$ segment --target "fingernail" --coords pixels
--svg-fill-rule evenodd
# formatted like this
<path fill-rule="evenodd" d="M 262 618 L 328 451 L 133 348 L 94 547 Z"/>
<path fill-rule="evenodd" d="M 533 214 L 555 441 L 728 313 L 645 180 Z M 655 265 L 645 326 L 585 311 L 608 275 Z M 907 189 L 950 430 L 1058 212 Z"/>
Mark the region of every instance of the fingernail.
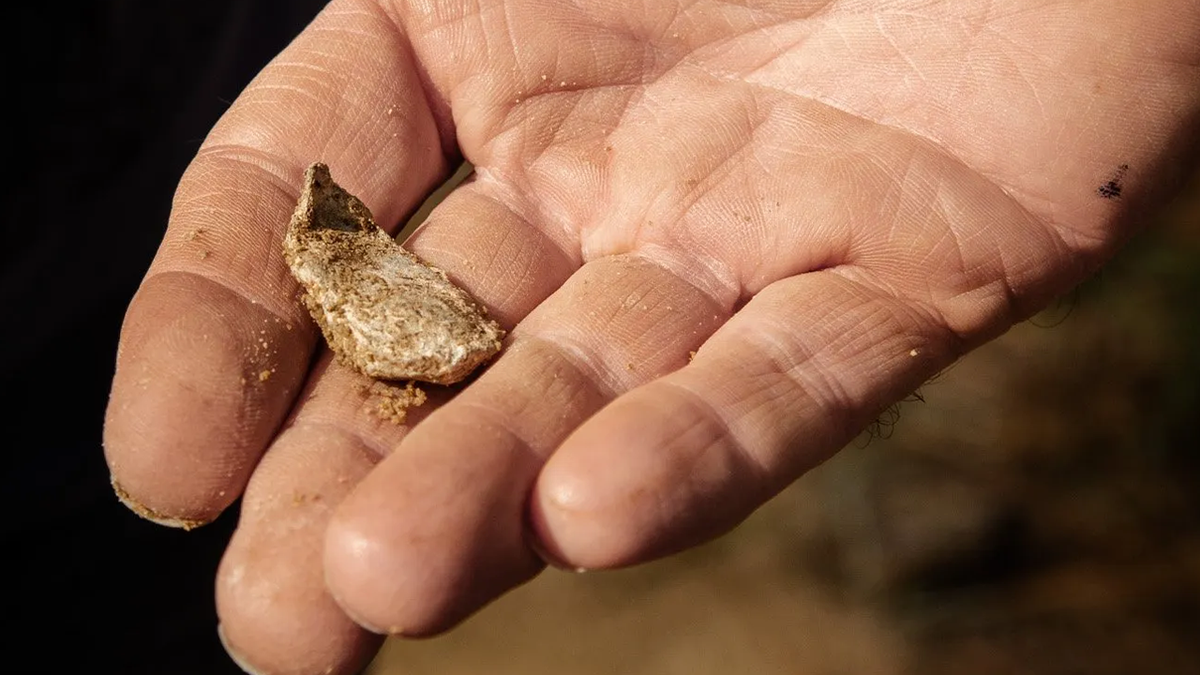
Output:
<path fill-rule="evenodd" d="M 263 675 L 251 667 L 242 655 L 232 648 L 225 635 L 222 624 L 218 623 L 216 630 L 219 640 L 228 655 L 235 665 L 249 675 Z"/>
<path fill-rule="evenodd" d="M 130 510 L 140 517 L 156 524 L 188 531 L 209 523 L 209 521 L 169 517 L 157 512 L 150 508 L 143 505 L 132 498 L 126 490 L 116 481 L 115 477 L 110 476 L 110 482 L 118 500 Z"/>

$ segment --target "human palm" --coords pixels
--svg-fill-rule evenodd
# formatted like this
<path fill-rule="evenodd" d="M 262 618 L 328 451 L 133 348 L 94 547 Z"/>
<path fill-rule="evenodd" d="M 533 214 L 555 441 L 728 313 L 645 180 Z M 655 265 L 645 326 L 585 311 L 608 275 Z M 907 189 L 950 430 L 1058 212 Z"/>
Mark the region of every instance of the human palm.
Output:
<path fill-rule="evenodd" d="M 886 407 L 973 347 L 1000 333 L 1085 277 L 1128 235 L 1131 207 L 1149 201 L 1200 110 L 1200 9 L 1189 0 L 1094 2 L 621 2 L 337 0 L 244 91 L 210 135 L 180 183 L 166 239 L 127 315 L 105 433 L 107 456 L 122 497 L 146 516 L 182 526 L 207 522 L 244 492 L 241 520 L 218 575 L 218 606 L 227 643 L 247 664 L 265 673 L 351 672 L 376 650 L 379 632 L 419 635 L 441 630 L 542 569 L 544 559 L 569 568 L 609 568 L 652 559 L 716 536 L 850 439 Z M 457 392 L 439 391 L 402 426 L 379 418 L 363 378 L 330 360 L 297 298 L 279 248 L 305 165 L 319 159 L 393 231 L 448 172 L 459 152 L 476 166 L 474 179 L 451 193 L 407 245 L 473 293 L 512 334 L 505 351 L 479 378 Z"/>

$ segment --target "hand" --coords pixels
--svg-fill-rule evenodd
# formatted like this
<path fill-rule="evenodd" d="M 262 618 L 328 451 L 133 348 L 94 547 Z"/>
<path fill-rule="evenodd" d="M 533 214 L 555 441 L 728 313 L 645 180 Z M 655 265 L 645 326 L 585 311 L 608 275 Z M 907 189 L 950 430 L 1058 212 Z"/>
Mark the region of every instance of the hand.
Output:
<path fill-rule="evenodd" d="M 244 493 L 241 520 L 219 572 L 217 601 L 228 646 L 250 667 L 264 673 L 352 672 L 374 654 L 381 632 L 422 635 L 445 629 L 504 591 L 537 575 L 545 559 L 569 568 L 612 568 L 652 559 L 717 536 L 845 443 L 887 406 L 973 347 L 999 334 L 1090 274 L 1131 231 L 1127 216 L 1153 197 L 1200 110 L 1200 7 L 1190 0 L 1075 2 L 749 3 L 481 2 L 336 0 L 247 88 L 212 132 L 180 183 L 165 241 L 127 315 L 105 433 L 106 452 L 120 495 L 146 516 L 177 524 L 206 523 Z M 379 419 L 361 377 L 332 362 L 300 304 L 279 248 L 306 164 L 319 159 L 392 230 L 450 170 L 459 151 L 476 166 L 475 179 L 452 193 L 407 245 L 476 295 L 512 334 L 505 352 L 474 384 L 411 412 L 408 427 Z"/>

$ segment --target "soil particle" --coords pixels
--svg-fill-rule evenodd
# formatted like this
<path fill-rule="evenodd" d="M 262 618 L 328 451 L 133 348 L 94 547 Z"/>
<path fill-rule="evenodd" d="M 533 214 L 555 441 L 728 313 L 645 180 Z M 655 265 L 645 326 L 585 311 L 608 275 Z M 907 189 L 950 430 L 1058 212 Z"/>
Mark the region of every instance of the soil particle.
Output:
<path fill-rule="evenodd" d="M 426 400 L 426 394 L 411 381 L 402 387 L 394 384 L 377 381 L 365 388 L 364 394 L 374 399 L 375 405 L 373 412 L 381 418 L 398 425 L 406 424 L 408 409 L 421 406 Z"/>

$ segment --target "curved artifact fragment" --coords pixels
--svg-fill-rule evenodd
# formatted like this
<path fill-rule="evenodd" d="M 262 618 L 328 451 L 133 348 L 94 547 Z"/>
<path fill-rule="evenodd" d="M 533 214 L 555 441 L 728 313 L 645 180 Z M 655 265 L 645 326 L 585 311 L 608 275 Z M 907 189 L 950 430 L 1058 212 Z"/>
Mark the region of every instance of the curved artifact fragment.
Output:
<path fill-rule="evenodd" d="M 389 380 L 416 380 L 439 384 L 457 383 L 500 350 L 503 331 L 467 293 L 450 282 L 443 271 L 428 265 L 399 245 L 376 225 L 367 206 L 334 182 L 326 165 L 316 162 L 305 171 L 303 189 L 284 240 L 284 256 L 293 275 L 307 291 L 302 299 L 331 348 L 342 360 L 370 377 Z"/>

